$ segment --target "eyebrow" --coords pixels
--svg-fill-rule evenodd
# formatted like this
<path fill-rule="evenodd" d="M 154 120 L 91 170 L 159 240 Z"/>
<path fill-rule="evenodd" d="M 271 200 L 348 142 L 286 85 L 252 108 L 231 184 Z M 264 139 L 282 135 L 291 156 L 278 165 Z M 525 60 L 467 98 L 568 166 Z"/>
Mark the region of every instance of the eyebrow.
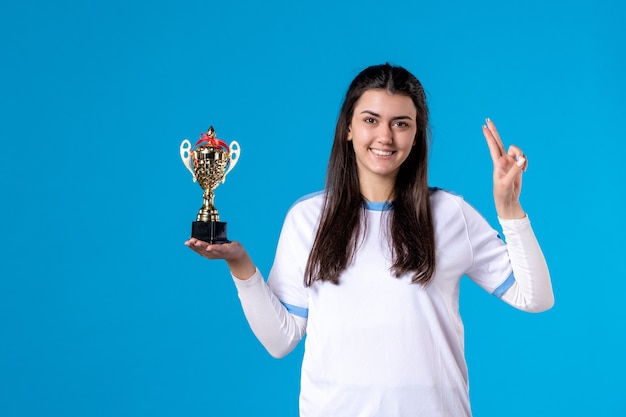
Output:
<path fill-rule="evenodd" d="M 402 115 L 393 117 L 392 118 L 391 120 L 405 120 L 403 119 L 413 120 L 410 116 L 406 115 Z M 365 110 L 360 113 L 361 114 L 369 114 L 375 117 L 381 117 L 380 115 L 372 111 L 368 110 Z"/>

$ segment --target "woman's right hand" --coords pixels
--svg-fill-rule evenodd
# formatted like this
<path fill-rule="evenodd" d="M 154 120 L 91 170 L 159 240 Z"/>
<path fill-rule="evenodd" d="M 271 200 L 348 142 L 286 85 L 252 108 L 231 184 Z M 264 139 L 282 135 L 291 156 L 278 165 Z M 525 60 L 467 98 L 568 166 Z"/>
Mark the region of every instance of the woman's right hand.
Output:
<path fill-rule="evenodd" d="M 221 244 L 212 244 L 193 238 L 191 238 L 184 243 L 195 252 L 204 257 L 211 260 L 218 259 L 222 259 L 227 262 L 232 274 L 239 279 L 246 280 L 252 277 L 256 272 L 256 268 L 245 249 L 239 242 L 233 242 Z"/>

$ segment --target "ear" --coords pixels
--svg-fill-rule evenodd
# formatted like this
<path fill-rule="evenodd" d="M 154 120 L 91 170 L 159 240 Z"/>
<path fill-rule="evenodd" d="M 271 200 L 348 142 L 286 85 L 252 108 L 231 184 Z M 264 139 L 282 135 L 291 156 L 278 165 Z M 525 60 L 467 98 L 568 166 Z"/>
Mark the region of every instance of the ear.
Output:
<path fill-rule="evenodd" d="M 348 126 L 347 141 L 351 141 L 352 139 L 351 125 Z"/>

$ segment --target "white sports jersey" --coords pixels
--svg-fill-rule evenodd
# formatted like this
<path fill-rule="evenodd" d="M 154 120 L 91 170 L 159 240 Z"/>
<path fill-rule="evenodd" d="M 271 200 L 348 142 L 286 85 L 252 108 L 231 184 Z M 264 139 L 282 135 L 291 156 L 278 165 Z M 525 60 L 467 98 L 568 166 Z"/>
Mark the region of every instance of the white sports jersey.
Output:
<path fill-rule="evenodd" d="M 460 197 L 438 189 L 430 195 L 436 243 L 436 271 L 429 285 L 412 284 L 410 276 L 395 277 L 391 274 L 392 254 L 386 219 L 392 206 L 385 203 L 368 203 L 366 213 L 367 227 L 353 262 L 341 275 L 339 285 L 318 281 L 308 288 L 303 285 L 305 267 L 314 240 L 324 196 L 319 193 L 300 200 L 288 212 L 279 241 L 275 261 L 266 286 L 260 275 L 247 282 L 236 280 L 243 306 L 251 326 L 259 338 L 268 348 L 279 339 L 287 340 L 285 353 L 293 348 L 302 335 L 298 328 L 307 333 L 301 379 L 300 412 L 302 417 L 439 416 L 470 416 L 467 369 L 464 356 L 464 331 L 459 312 L 459 289 L 461 276 L 466 275 L 487 291 L 499 297 L 515 285 L 515 290 L 506 301 L 519 306 L 526 305 L 529 294 L 546 292 L 530 285 L 518 289 L 505 243 L 480 215 Z M 258 288 L 254 297 L 252 287 Z"/>

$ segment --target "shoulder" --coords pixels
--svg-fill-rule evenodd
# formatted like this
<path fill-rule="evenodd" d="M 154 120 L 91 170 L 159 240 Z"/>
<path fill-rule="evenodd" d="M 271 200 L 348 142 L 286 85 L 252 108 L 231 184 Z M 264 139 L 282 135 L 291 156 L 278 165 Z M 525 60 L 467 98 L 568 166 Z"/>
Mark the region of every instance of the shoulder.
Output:
<path fill-rule="evenodd" d="M 319 211 L 324 202 L 325 197 L 325 193 L 323 190 L 314 192 L 304 195 L 296 200 L 291 206 L 288 211 L 288 214 L 304 212 L 313 210 L 314 211 Z"/>
<path fill-rule="evenodd" d="M 456 211 L 461 210 L 463 206 L 467 204 L 462 196 L 452 191 L 436 187 L 430 187 L 430 198 L 431 208 L 434 214 L 441 211 Z"/>
<path fill-rule="evenodd" d="M 325 195 L 324 190 L 320 190 L 304 195 L 296 200 L 292 205 L 289 210 L 291 210 L 298 206 L 304 205 L 304 206 L 317 204 L 319 202 L 323 202 Z"/>
<path fill-rule="evenodd" d="M 294 222 L 300 225 L 305 224 L 313 224 L 317 222 L 323 206 L 325 198 L 325 191 L 318 191 L 312 193 L 306 194 L 295 201 L 288 210 L 285 221 L 286 223 L 290 223 Z"/>
<path fill-rule="evenodd" d="M 455 221 L 466 223 L 467 222 L 472 222 L 476 220 L 483 220 L 483 216 L 469 203 L 460 195 L 452 191 L 446 190 L 439 188 L 431 188 L 430 200 L 433 219 L 446 222 Z"/>

